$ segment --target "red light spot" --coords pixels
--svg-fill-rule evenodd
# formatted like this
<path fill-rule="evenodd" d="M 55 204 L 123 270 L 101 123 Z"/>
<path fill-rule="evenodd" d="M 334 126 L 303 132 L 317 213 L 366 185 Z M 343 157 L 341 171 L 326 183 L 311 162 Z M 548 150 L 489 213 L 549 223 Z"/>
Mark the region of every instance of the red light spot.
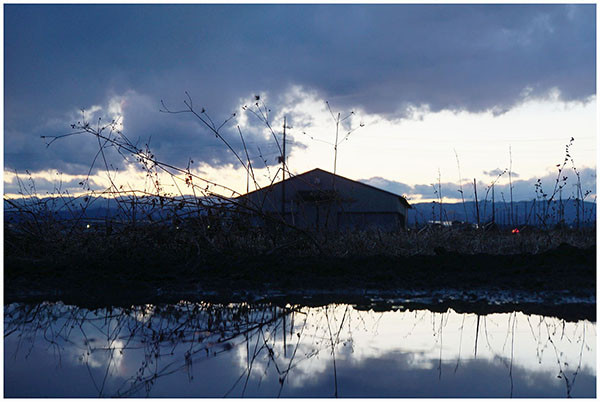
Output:
<path fill-rule="evenodd" d="M 519 229 L 515 228 L 516 229 L 512 229 L 512 233 L 514 234 L 515 233 L 519 233 Z"/>

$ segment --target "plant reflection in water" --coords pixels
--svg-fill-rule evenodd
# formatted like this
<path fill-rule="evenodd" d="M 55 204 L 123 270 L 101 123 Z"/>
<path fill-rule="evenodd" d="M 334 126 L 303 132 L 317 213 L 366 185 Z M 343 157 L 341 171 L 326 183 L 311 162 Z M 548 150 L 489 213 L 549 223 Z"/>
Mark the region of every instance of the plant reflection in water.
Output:
<path fill-rule="evenodd" d="M 28 395 L 25 389 L 12 389 L 11 371 L 34 353 L 51 355 L 58 373 L 63 366 L 83 366 L 90 377 L 84 396 L 325 396 L 546 396 L 545 392 L 554 392 L 553 396 L 595 396 L 595 324 L 588 321 L 570 322 L 561 319 L 517 313 L 482 315 L 457 313 L 452 310 L 438 314 L 427 310 L 374 312 L 344 304 L 316 307 L 264 304 L 221 304 L 181 302 L 175 305 L 150 305 L 90 310 L 58 303 L 44 303 L 36 305 L 16 304 L 5 306 L 5 395 Z M 486 386 L 481 361 L 490 367 L 490 374 L 500 384 L 497 388 Z M 473 383 L 472 390 L 456 390 L 461 380 Z M 383 389 L 380 383 L 386 376 L 397 379 Z M 577 378 L 583 372 L 585 384 L 575 387 Z M 68 391 L 49 391 L 65 397 Z M 209 379 L 222 373 L 220 382 Z M 482 378 L 470 378 L 474 373 Z"/>

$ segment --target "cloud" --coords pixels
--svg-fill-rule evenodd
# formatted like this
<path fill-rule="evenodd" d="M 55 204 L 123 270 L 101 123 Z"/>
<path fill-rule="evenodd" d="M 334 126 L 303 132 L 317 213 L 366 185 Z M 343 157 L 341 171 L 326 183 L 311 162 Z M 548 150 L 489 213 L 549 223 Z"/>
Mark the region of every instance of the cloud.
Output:
<path fill-rule="evenodd" d="M 402 183 L 386 179 L 382 177 L 373 177 L 369 179 L 359 180 L 362 182 L 378 188 L 384 189 L 391 192 L 399 195 L 403 195 L 412 192 L 413 188 L 412 186 Z"/>
<path fill-rule="evenodd" d="M 157 154 L 178 164 L 191 156 L 216 165 L 236 162 L 234 157 L 218 145 L 194 118 L 158 114 L 161 99 L 174 108 L 180 108 L 188 90 L 198 108 L 205 107 L 218 125 L 253 94 L 271 94 L 268 105 L 279 111 L 289 102 L 281 94 L 298 85 L 345 110 L 356 108 L 391 119 L 413 116 L 415 110 L 435 112 L 441 110 L 503 113 L 528 99 L 546 97 L 585 102 L 595 94 L 595 5 L 353 5 L 6 5 L 5 10 L 5 160 L 7 168 L 59 168 L 69 172 L 84 169 L 94 152 L 93 145 L 74 138 L 46 151 L 38 139 L 41 132 L 55 134 L 65 131 L 65 113 L 99 104 L 108 113 L 111 98 L 126 97 L 123 112 L 129 135 L 144 141 L 151 136 Z M 236 150 L 241 149 L 236 129 L 224 133 Z"/>
<path fill-rule="evenodd" d="M 394 112 L 408 105 L 430 104 L 431 109 L 503 110 L 520 101 L 525 92 L 530 96 L 545 96 L 555 87 L 565 99 L 584 99 L 595 93 L 595 5 L 257 5 L 117 6 L 9 6 L 6 11 L 6 64 L 7 82 L 7 93 L 18 95 L 17 86 L 28 78 L 34 78 L 34 85 L 22 85 L 25 94 L 52 87 L 61 100 L 67 93 L 71 101 L 82 103 L 103 94 L 107 87 L 117 88 L 124 85 L 149 95 L 181 100 L 185 89 L 221 108 L 232 104 L 232 99 L 253 90 L 279 92 L 292 83 L 315 89 L 325 97 L 341 104 L 361 106 L 370 112 Z M 46 54 L 57 52 L 54 60 L 41 59 L 35 69 L 25 63 L 34 59 L 34 51 Z M 19 23 L 25 18 L 35 19 L 39 25 L 26 27 Z M 110 33 L 96 27 L 120 21 Z M 53 74 L 70 79 L 49 79 Z M 85 56 L 74 50 L 89 49 Z M 63 39 L 58 47 L 52 38 Z M 22 44 L 32 45 L 31 50 L 23 49 Z"/>
<path fill-rule="evenodd" d="M 487 171 L 483 170 L 483 174 L 488 176 L 495 177 L 506 175 L 508 175 L 508 169 L 503 169 L 498 168 L 491 170 Z M 512 177 L 517 178 L 521 176 L 517 173 L 518 172 L 512 171 L 510 172 L 510 173 Z"/>
<path fill-rule="evenodd" d="M 564 199 L 570 198 L 574 199 L 588 193 L 585 200 L 590 201 L 596 196 L 596 170 L 591 168 L 578 169 L 579 183 L 575 172 L 572 168 L 566 167 L 558 177 L 557 172 L 550 172 L 544 176 L 539 178 L 541 186 L 536 194 L 536 185 L 539 179 L 534 177 L 529 179 L 513 180 L 512 185 L 513 200 L 517 201 L 524 200 L 530 200 L 547 193 L 547 198 L 554 196 L 557 200 L 560 196 Z M 423 199 L 428 200 L 436 200 L 439 195 L 439 188 L 438 183 L 409 185 L 397 181 L 389 180 L 379 177 L 360 180 L 365 183 L 381 188 L 399 195 L 403 195 L 416 202 Z M 510 201 L 510 188 L 507 175 L 494 184 L 495 199 L 498 203 L 503 200 Z M 460 187 L 458 183 L 446 182 L 441 183 L 442 196 L 453 199 L 461 199 Z M 492 180 L 477 181 L 478 198 L 482 200 L 486 198 L 490 201 L 492 196 L 491 189 Z M 463 183 L 462 189 L 465 201 L 474 200 L 473 183 Z M 582 189 L 578 196 L 578 187 Z M 563 180 L 564 176 L 568 179 Z M 559 181 L 557 185 L 557 176 Z"/>
<path fill-rule="evenodd" d="M 498 168 L 495 169 L 487 171 L 484 170 L 483 173 L 485 175 L 493 177 L 497 177 L 503 175 L 507 172 L 507 170 Z"/>
<path fill-rule="evenodd" d="M 217 167 L 246 165 L 248 156 L 254 166 L 264 166 L 260 153 L 269 166 L 278 164 L 279 148 L 268 126 L 249 112 L 242 110 L 243 103 L 236 106 L 231 113 L 218 117 L 198 106 L 199 117 L 189 112 L 179 113 L 187 110 L 185 104 L 169 105 L 167 109 L 177 113 L 160 113 L 161 103 L 145 94 L 130 90 L 122 94 L 112 95 L 99 105 L 91 105 L 83 110 L 69 110 L 60 118 L 54 118 L 31 130 L 37 141 L 28 141 L 25 133 L 8 131 L 5 157 L 6 169 L 22 171 L 26 169 L 35 171 L 51 168 L 70 174 L 87 172 L 93 166 L 92 173 L 107 169 L 98 153 L 100 148 L 98 140 L 91 134 L 85 133 L 64 137 L 51 142 L 53 137 L 60 136 L 78 131 L 72 128 L 71 124 L 88 122 L 95 128 L 112 121 L 119 121 L 118 129 L 139 149 L 149 148 L 158 160 L 179 167 L 185 167 L 190 160 L 207 163 Z M 103 147 L 103 152 L 111 169 L 125 169 L 134 158 L 123 158 L 115 147 Z M 285 104 L 283 111 L 268 119 L 280 144 L 282 140 L 281 135 L 285 108 Z M 294 142 L 292 137 L 288 137 L 286 153 L 291 156 L 296 148 L 306 148 L 303 144 Z M 289 122 L 296 122 L 300 125 L 310 123 L 304 115 L 296 113 L 291 113 Z M 223 124 L 218 137 L 207 125 L 217 129 Z M 290 105 L 297 103 L 298 99 L 290 99 Z M 258 108 L 250 103 L 248 111 Z M 239 131 L 236 123 L 243 123 Z M 241 130 L 244 137 L 244 144 L 240 135 Z"/>

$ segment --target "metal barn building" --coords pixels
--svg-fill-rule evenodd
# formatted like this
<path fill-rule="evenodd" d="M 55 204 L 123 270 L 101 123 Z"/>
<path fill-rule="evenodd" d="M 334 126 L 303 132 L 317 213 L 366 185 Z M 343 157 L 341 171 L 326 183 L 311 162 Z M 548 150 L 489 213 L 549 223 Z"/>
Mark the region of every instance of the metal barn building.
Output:
<path fill-rule="evenodd" d="M 342 177 L 317 168 L 239 197 L 239 201 L 258 211 L 279 218 L 284 216 L 287 223 L 301 228 L 336 230 L 356 229 L 360 230 L 377 229 L 388 231 L 405 228 L 407 223 L 407 212 L 411 207 L 405 198 L 387 191 L 359 182 Z M 264 222 L 260 214 L 253 214 L 250 221 L 255 225 L 260 225 Z"/>

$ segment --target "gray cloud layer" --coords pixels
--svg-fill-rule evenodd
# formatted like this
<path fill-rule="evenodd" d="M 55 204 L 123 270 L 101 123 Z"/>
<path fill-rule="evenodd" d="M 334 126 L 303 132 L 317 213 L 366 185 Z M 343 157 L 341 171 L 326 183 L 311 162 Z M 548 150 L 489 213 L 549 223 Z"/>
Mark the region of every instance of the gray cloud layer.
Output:
<path fill-rule="evenodd" d="M 89 158 L 85 143 L 65 144 L 45 152 L 39 135 L 65 132 L 71 122 L 63 116 L 73 110 L 105 103 L 111 96 L 133 90 L 138 95 L 125 110 L 131 137 L 152 138 L 152 143 L 179 163 L 190 157 L 216 164 L 231 163 L 231 158 L 188 119 L 158 114 L 161 99 L 179 106 L 187 89 L 197 104 L 208 108 L 216 120 L 227 118 L 239 100 L 261 92 L 280 94 L 294 84 L 315 90 L 341 108 L 359 107 L 367 111 L 400 118 L 408 105 L 427 105 L 432 110 L 504 111 L 528 97 L 543 97 L 556 87 L 564 100 L 584 100 L 595 93 L 595 5 L 129 5 L 5 5 L 5 167 L 21 169 L 59 168 L 81 170 Z M 272 100 L 274 110 L 279 105 L 276 95 Z M 236 131 L 226 133 L 234 142 Z"/>
<path fill-rule="evenodd" d="M 439 196 L 434 192 L 439 190 L 438 183 L 428 184 L 419 184 L 412 186 L 396 181 L 390 180 L 380 177 L 372 177 L 361 181 L 397 194 L 413 198 L 435 199 Z M 514 201 L 530 200 L 542 195 L 540 191 L 536 195 L 536 185 L 538 178 L 516 180 L 512 180 Z M 596 194 L 596 170 L 591 168 L 579 169 L 581 189 L 583 194 L 589 191 L 586 201 L 591 201 Z M 557 189 L 556 198 L 562 196 L 563 200 L 570 197 L 574 200 L 577 196 L 577 176 L 571 168 L 565 168 L 561 175 L 568 177 L 560 195 Z M 505 174 L 503 180 L 496 183 L 494 187 L 495 198 L 498 203 L 503 200 L 510 201 L 510 188 Z M 441 183 L 442 197 L 461 199 L 460 187 L 457 183 L 446 182 Z M 547 194 L 547 198 L 553 195 L 557 177 L 556 173 L 550 173 L 540 178 L 543 192 Z M 492 192 L 488 190 L 496 177 L 483 181 L 477 180 L 478 199 L 486 199 L 491 202 Z M 473 182 L 466 182 L 461 186 L 466 201 L 474 200 Z M 560 180 L 560 184 L 564 183 Z"/>

